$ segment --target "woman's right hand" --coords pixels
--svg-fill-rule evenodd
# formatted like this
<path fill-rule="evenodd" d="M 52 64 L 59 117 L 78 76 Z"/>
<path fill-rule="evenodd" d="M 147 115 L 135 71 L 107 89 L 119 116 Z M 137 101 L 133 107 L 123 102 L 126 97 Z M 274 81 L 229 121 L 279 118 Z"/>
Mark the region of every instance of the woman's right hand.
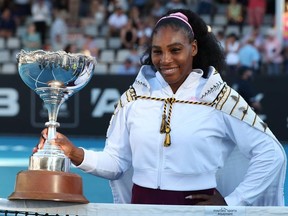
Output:
<path fill-rule="evenodd" d="M 56 138 L 50 140 L 50 144 L 58 146 L 71 161 L 73 164 L 77 166 L 81 164 L 84 158 L 84 153 L 83 149 L 77 147 L 64 135 L 58 132 L 56 134 Z M 42 149 L 44 145 L 47 138 L 48 129 L 46 127 L 41 133 L 41 137 L 40 137 L 38 145 L 33 149 L 33 153 L 37 152 L 39 150 L 37 149 Z"/>

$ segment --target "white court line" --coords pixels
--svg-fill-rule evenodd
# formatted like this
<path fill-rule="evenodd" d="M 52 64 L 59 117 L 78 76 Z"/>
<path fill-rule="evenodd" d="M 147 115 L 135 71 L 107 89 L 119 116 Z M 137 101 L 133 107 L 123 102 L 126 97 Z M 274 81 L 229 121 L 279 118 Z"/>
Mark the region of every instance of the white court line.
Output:
<path fill-rule="evenodd" d="M 29 158 L 7 158 L 3 159 L 0 159 L 0 167 L 25 167 L 23 166 L 27 167 L 29 163 Z"/>

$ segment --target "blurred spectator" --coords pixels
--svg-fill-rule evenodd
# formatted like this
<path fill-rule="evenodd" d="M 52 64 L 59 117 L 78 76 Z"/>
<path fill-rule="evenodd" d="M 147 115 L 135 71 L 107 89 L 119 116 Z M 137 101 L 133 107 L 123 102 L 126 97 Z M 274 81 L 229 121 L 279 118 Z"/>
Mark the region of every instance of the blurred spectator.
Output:
<path fill-rule="evenodd" d="M 96 26 L 98 32 L 99 31 L 102 29 L 102 28 L 105 22 L 107 12 L 105 8 L 105 6 L 101 0 L 92 0 L 91 3 L 89 12 L 85 18 L 84 16 L 81 20 L 82 23 L 81 24 L 84 28 L 87 26 Z"/>
<path fill-rule="evenodd" d="M 65 46 L 66 48 L 67 43 L 68 27 L 66 22 L 67 16 L 67 12 L 64 10 L 60 10 L 62 11 L 55 11 L 55 18 L 51 25 L 50 32 L 50 40 L 51 48 L 53 51 L 64 50 Z"/>
<path fill-rule="evenodd" d="M 239 27 L 239 32 L 242 33 L 243 23 L 244 23 L 243 10 L 242 5 L 236 0 L 230 0 L 228 5 L 227 6 L 226 17 L 227 15 L 227 26 L 233 25 L 231 26 L 234 26 L 235 25 Z"/>
<path fill-rule="evenodd" d="M 130 58 L 128 58 L 130 57 L 126 58 L 124 62 L 118 69 L 117 74 L 122 75 L 133 75 L 137 73 L 137 69 Z"/>
<path fill-rule="evenodd" d="M 248 0 L 247 10 L 248 22 L 250 26 L 258 28 L 262 25 L 264 16 L 266 11 L 266 7 L 267 3 L 266 0 Z"/>
<path fill-rule="evenodd" d="M 9 7 L 9 9 L 12 5 L 11 2 L 12 4 L 11 0 L 0 0 L 0 11 L 2 12 L 5 8 Z"/>
<path fill-rule="evenodd" d="M 182 2 L 184 1 L 180 0 L 169 0 L 166 5 L 166 9 L 169 10 L 178 8 L 177 9 L 183 8 L 181 9 L 186 8 L 187 8 L 187 5 Z"/>
<path fill-rule="evenodd" d="M 253 38 L 249 38 L 246 43 L 240 48 L 238 53 L 239 57 L 239 64 L 240 66 L 244 66 L 249 68 L 253 71 L 253 75 L 258 74 L 259 74 L 259 66 L 261 55 L 261 54 L 258 49 L 254 46 L 254 40 Z"/>
<path fill-rule="evenodd" d="M 41 39 L 40 34 L 36 31 L 36 27 L 35 27 L 34 23 L 31 23 L 27 25 L 26 29 L 26 33 L 24 34 L 22 39 L 23 49 L 27 51 L 32 51 L 40 49 L 42 49 Z"/>
<path fill-rule="evenodd" d="M 285 2 L 285 8 L 283 16 L 283 47 L 283 70 L 286 76 L 287 74 L 288 76 L 288 2 Z"/>
<path fill-rule="evenodd" d="M 243 36 L 241 43 L 242 44 L 246 44 L 249 39 L 250 41 L 251 37 L 254 41 L 254 45 L 258 50 L 259 51 L 261 52 L 261 49 L 263 45 L 264 39 L 264 35 L 262 33 L 260 28 L 256 27 L 251 27 L 251 31 L 247 34 Z"/>
<path fill-rule="evenodd" d="M 198 0 L 197 7 L 197 11 L 200 15 L 207 14 L 205 15 L 210 15 L 212 18 L 214 15 L 214 0 Z"/>
<path fill-rule="evenodd" d="M 84 43 L 83 43 L 81 52 L 87 55 L 90 55 L 94 57 L 98 57 L 99 55 L 99 49 L 97 44 L 96 43 L 95 39 L 93 35 L 86 34 L 85 36 L 84 34 Z"/>
<path fill-rule="evenodd" d="M 283 71 L 285 75 L 288 75 L 288 46 L 284 46 L 283 51 Z"/>
<path fill-rule="evenodd" d="M 64 49 L 65 52 L 68 53 L 78 53 L 78 50 L 76 45 L 71 43 L 69 43 L 69 45 L 68 43 Z"/>
<path fill-rule="evenodd" d="M 126 25 L 122 28 L 121 29 L 120 34 L 121 44 L 121 48 L 128 49 L 129 49 L 136 45 L 137 39 L 137 29 L 133 26 L 132 21 L 133 20 L 129 19 Z"/>
<path fill-rule="evenodd" d="M 129 51 L 130 51 L 129 58 L 132 62 L 134 66 L 138 69 L 140 68 L 140 54 L 138 49 L 136 45 L 132 47 Z"/>
<path fill-rule="evenodd" d="M 108 17 L 113 13 L 115 12 L 116 7 L 120 6 L 119 5 L 118 0 L 109 0 L 107 3 L 107 17 Z"/>
<path fill-rule="evenodd" d="M 91 0 L 80 0 L 79 3 L 80 3 L 79 5 L 79 9 L 78 14 L 80 18 L 84 18 L 87 17 L 88 13 L 89 15 L 89 11 L 91 7 Z"/>
<path fill-rule="evenodd" d="M 52 6 L 54 10 L 60 10 L 58 11 L 64 10 L 68 11 L 69 9 L 69 1 L 71 0 L 52 0 Z"/>
<path fill-rule="evenodd" d="M 225 47 L 225 35 L 224 30 L 220 30 L 216 32 L 216 35 L 215 35 L 220 44 L 220 45 L 223 49 L 224 51 Z"/>
<path fill-rule="evenodd" d="M 258 93 L 255 88 L 252 81 L 253 75 L 253 71 L 248 67 L 243 66 L 245 67 L 240 67 L 238 70 L 238 78 L 237 80 L 232 86 L 246 101 L 254 110 L 256 113 L 260 113 L 262 109 L 261 101 L 263 97 L 263 93 Z"/>
<path fill-rule="evenodd" d="M 106 1 L 107 7 L 106 6 L 107 12 L 108 17 L 113 13 L 115 12 L 116 8 L 121 7 L 124 13 L 126 13 L 132 9 L 133 5 L 129 5 L 128 1 L 130 2 L 130 0 L 109 0 L 110 1 Z"/>
<path fill-rule="evenodd" d="M 31 0 L 14 0 L 14 7 L 15 17 L 17 25 L 17 26 L 22 25 L 24 25 L 26 20 L 31 14 Z"/>
<path fill-rule="evenodd" d="M 70 0 L 68 1 L 69 5 L 68 3 L 69 7 L 68 5 L 69 11 L 69 17 L 68 21 L 70 27 L 71 26 L 75 27 L 79 25 L 79 20 L 80 6 L 80 2 L 81 4 L 80 0 Z"/>
<path fill-rule="evenodd" d="M 105 6 L 101 0 L 92 0 L 91 7 L 91 14 L 95 21 L 95 23 L 98 28 L 98 31 L 101 28 L 106 18 L 106 11 Z"/>
<path fill-rule="evenodd" d="M 121 28 L 125 26 L 126 25 L 128 21 L 128 17 L 124 12 L 121 6 L 117 6 L 115 9 L 115 10 L 108 18 L 108 25 L 109 29 L 108 36 L 113 37 L 118 37 L 120 36 L 120 32 Z"/>
<path fill-rule="evenodd" d="M 130 19 L 132 20 L 132 24 L 136 27 L 137 26 L 140 21 L 141 23 L 140 12 L 138 8 L 139 7 L 133 6 L 131 6 L 131 7 L 128 14 L 129 18 Z"/>
<path fill-rule="evenodd" d="M 36 27 L 36 31 L 39 32 L 39 33 L 41 37 L 41 42 L 43 46 L 46 42 L 46 38 L 47 28 L 51 21 L 51 15 L 49 5 L 45 0 L 35 0 L 32 4 L 31 12 L 33 21 Z"/>
<path fill-rule="evenodd" d="M 263 44 L 263 52 L 262 50 L 263 58 L 263 63 L 265 67 L 267 70 L 267 74 L 271 76 L 272 75 L 280 75 L 281 71 L 281 66 L 283 62 L 282 49 L 282 45 L 280 41 L 277 36 L 276 31 L 273 29 L 269 29 L 267 32 L 266 37 Z"/>
<path fill-rule="evenodd" d="M 225 43 L 226 61 L 226 62 L 228 66 L 228 74 L 227 72 L 228 78 L 233 81 L 234 81 L 237 75 L 236 73 L 239 62 L 239 57 L 238 53 L 240 46 L 240 44 L 237 35 L 234 33 L 230 33 L 227 37 Z"/>
<path fill-rule="evenodd" d="M 166 9 L 162 2 L 163 1 L 155 1 L 154 0 L 153 5 L 151 9 L 151 14 L 154 18 L 158 20 L 158 18 L 159 20 L 161 16 L 166 13 L 167 10 Z"/>
<path fill-rule="evenodd" d="M 137 30 L 137 43 L 140 48 L 144 47 L 145 46 L 147 41 L 150 37 L 152 32 L 152 27 L 151 25 L 155 23 L 151 16 L 149 20 L 149 18 L 143 19 L 138 23 Z"/>
<path fill-rule="evenodd" d="M 126 14 L 131 8 L 131 6 L 129 6 L 129 4 L 131 0 L 117 0 L 116 3 L 117 1 L 117 5 L 121 6 L 121 7 Z"/>
<path fill-rule="evenodd" d="M 129 1 L 130 3 L 130 7 L 132 6 L 136 6 L 139 10 L 141 15 L 142 14 L 146 14 L 146 10 L 147 2 L 150 2 L 146 0 L 131 0 Z"/>
<path fill-rule="evenodd" d="M 5 8 L 2 13 L 0 19 L 0 37 L 2 37 L 7 38 L 15 35 L 16 29 L 16 23 L 11 10 L 10 8 Z"/>
<path fill-rule="evenodd" d="M 288 1 L 286 4 L 285 2 L 285 7 L 283 15 L 283 38 L 284 46 L 287 47 L 288 45 Z"/>

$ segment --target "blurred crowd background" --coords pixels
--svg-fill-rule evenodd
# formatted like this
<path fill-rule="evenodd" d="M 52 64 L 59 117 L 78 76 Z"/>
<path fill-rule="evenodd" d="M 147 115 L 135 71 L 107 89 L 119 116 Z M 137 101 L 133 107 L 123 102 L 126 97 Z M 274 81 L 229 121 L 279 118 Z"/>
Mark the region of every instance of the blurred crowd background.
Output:
<path fill-rule="evenodd" d="M 273 76 L 288 75 L 288 50 L 283 42 L 276 35 L 275 28 L 275 0 L 162 0 L 156 1 L 150 0 L 50 0 L 0 0 L 0 74 L 17 74 L 16 55 L 21 49 L 29 51 L 40 49 L 51 51 L 64 50 L 71 53 L 80 52 L 97 57 L 98 62 L 95 74 L 136 74 L 140 66 L 139 60 L 154 25 L 161 15 L 171 8 L 189 8 L 198 13 L 207 23 L 218 39 L 226 54 L 228 67 L 226 71 L 222 72 L 232 80 L 243 73 L 243 67 L 252 70 L 252 76 Z"/>

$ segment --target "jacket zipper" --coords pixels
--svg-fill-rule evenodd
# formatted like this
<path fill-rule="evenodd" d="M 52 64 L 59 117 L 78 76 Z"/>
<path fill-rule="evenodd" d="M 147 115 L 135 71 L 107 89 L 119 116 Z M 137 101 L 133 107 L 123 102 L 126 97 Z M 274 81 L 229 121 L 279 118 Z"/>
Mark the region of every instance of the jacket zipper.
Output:
<path fill-rule="evenodd" d="M 157 189 L 160 189 L 161 183 L 161 176 L 162 178 L 161 174 L 163 166 L 163 145 L 161 142 L 159 145 L 160 150 L 159 155 L 158 171 L 157 182 Z"/>
<path fill-rule="evenodd" d="M 159 155 L 158 171 L 157 182 L 157 189 L 161 189 L 161 183 L 162 177 L 161 172 L 162 174 L 164 160 L 163 155 L 164 148 L 163 147 L 163 142 L 165 138 L 164 134 L 163 137 L 164 138 L 162 142 L 159 145 L 159 149 L 160 147 L 159 152 L 160 150 Z M 175 97 L 175 94 L 172 94 L 172 97 Z"/>

